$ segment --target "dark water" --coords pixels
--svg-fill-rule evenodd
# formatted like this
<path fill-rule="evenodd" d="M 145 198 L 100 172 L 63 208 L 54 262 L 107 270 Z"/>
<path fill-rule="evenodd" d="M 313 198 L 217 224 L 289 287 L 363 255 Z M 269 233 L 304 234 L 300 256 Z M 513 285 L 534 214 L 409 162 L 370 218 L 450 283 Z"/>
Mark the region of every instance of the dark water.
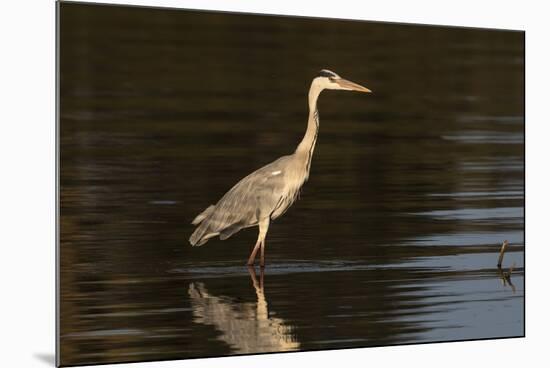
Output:
<path fill-rule="evenodd" d="M 323 349 L 515 336 L 524 335 L 524 204 L 523 33 L 294 18 L 265 17 L 69 4 L 61 5 L 60 220 L 61 363 L 72 364 L 215 356 L 256 352 Z M 203 247 L 192 248 L 187 240 L 193 230 L 191 220 L 245 175 L 295 148 L 306 128 L 307 92 L 312 76 L 325 67 L 374 90 L 371 95 L 331 91 L 323 92 L 320 102 L 320 133 L 309 179 L 298 202 L 269 228 L 265 275 L 243 266 L 257 235 L 255 228 L 242 231 L 226 241 L 212 240 Z M 506 238 L 510 243 L 502 272 L 496 268 L 499 247 Z"/>

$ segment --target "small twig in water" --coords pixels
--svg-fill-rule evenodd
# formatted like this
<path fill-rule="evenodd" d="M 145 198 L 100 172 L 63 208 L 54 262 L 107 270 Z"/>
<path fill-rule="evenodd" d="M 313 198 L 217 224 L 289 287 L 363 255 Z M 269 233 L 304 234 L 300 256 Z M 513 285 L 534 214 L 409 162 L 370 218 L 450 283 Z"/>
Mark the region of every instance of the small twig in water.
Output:
<path fill-rule="evenodd" d="M 506 239 L 503 243 L 501 248 L 499 257 L 497 266 L 499 267 L 497 268 L 501 268 L 503 259 L 504 258 L 504 254 L 508 246 L 508 242 Z"/>

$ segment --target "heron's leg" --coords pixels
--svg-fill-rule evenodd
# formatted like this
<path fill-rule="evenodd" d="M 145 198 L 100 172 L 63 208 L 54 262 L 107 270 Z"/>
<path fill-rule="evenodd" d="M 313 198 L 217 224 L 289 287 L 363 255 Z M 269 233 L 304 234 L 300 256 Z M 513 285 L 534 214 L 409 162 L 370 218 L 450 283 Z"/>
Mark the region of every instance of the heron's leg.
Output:
<path fill-rule="evenodd" d="M 265 265 L 265 259 L 264 255 L 265 251 L 265 240 L 262 240 L 260 250 L 261 250 L 260 259 L 260 267 L 263 269 Z"/>
<path fill-rule="evenodd" d="M 264 268 L 260 268 L 260 277 L 259 286 L 262 291 L 264 287 Z"/>
<path fill-rule="evenodd" d="M 254 262 L 258 251 L 261 247 L 261 262 L 260 266 L 263 267 L 264 265 L 264 250 L 265 238 L 269 224 L 269 217 L 264 219 L 260 220 L 259 225 L 259 233 L 257 241 L 251 253 L 247 263 L 250 266 L 254 265 Z"/>
<path fill-rule="evenodd" d="M 258 239 L 249 257 L 247 264 L 249 266 L 253 266 L 256 256 L 257 253 L 260 248 L 261 243 L 259 239 Z"/>
<path fill-rule="evenodd" d="M 264 268 L 265 263 L 265 256 L 264 258 L 265 250 L 265 238 L 269 227 L 269 223 L 270 221 L 269 217 L 267 217 L 259 222 L 259 240 L 261 240 L 261 246 L 260 267 Z"/>

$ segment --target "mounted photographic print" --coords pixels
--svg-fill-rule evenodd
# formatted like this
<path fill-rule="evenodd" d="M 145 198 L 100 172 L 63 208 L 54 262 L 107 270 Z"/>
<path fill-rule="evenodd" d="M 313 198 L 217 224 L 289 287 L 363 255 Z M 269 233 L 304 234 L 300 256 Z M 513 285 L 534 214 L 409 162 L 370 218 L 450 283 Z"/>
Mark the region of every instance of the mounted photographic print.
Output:
<path fill-rule="evenodd" d="M 197 358 L 516 337 L 524 337 L 524 194 L 525 190 L 524 31 L 499 30 L 84 3 L 58 2 L 58 63 L 58 217 L 57 364 L 64 366 Z"/>

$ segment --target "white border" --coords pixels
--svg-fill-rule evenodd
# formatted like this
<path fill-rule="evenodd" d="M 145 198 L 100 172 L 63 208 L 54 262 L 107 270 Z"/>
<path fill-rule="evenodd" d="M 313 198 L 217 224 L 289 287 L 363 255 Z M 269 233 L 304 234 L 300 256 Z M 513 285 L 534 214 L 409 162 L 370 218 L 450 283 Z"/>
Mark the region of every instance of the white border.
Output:
<path fill-rule="evenodd" d="M 222 364 L 227 367 L 260 366 L 267 368 L 294 365 L 329 367 L 344 364 L 351 367 L 404 365 L 425 367 L 518 366 L 534 361 L 536 365 L 546 359 L 543 348 L 547 346 L 548 313 L 546 264 L 549 246 L 545 230 L 548 223 L 548 187 L 548 143 L 550 120 L 548 109 L 550 81 L 548 75 L 550 64 L 547 17 L 543 2 L 471 1 L 408 1 L 404 0 L 366 1 L 341 0 L 332 2 L 287 0 L 251 1 L 237 0 L 229 1 L 103 1 L 114 3 L 323 17 L 498 28 L 522 29 L 527 31 L 527 88 L 526 92 L 527 130 L 527 339 L 438 344 L 240 357 L 116 365 L 112 367 L 216 367 Z M 54 2 L 50 0 L 12 1 L 2 3 L 0 13 L 2 110 L 0 122 L 1 212 L 0 220 L 2 289 L 1 318 L 2 343 L 1 366 L 23 366 L 28 367 L 51 366 L 54 350 L 54 253 L 55 231 L 54 163 L 55 159 L 54 100 Z"/>

